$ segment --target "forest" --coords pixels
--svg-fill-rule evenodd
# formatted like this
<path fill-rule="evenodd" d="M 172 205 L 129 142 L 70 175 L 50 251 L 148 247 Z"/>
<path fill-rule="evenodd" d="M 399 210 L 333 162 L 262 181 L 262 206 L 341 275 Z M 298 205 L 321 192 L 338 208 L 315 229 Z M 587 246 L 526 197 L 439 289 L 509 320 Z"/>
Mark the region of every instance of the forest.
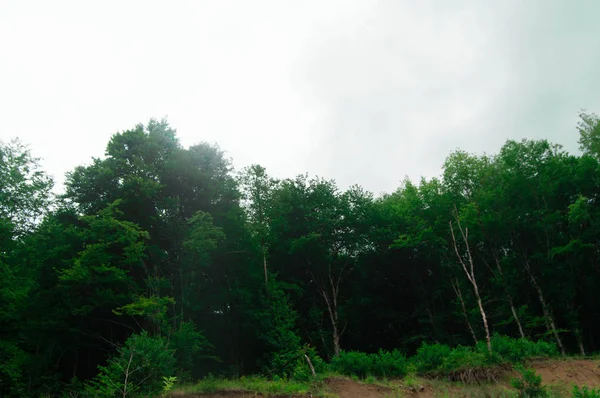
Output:
<path fill-rule="evenodd" d="M 103 155 L 67 173 L 64 190 L 54 195 L 53 181 L 26 144 L 17 139 L 0 143 L 0 396 L 57 396 L 66 390 L 113 397 L 155 393 L 167 378 L 183 383 L 214 376 L 229 378 L 258 374 L 271 379 L 306 377 L 309 368 L 342 363 L 340 358 L 408 357 L 447 347 L 472 347 L 472 354 L 495 355 L 506 345 L 528 342 L 558 355 L 589 355 L 600 352 L 600 347 L 600 246 L 600 118 L 582 110 L 578 124 L 564 133 L 579 141 L 581 153 L 572 154 L 548 140 L 508 140 L 495 154 L 473 154 L 458 149 L 448 154 L 439 177 L 411 181 L 407 179 L 392 193 L 376 196 L 357 185 L 341 190 L 334 180 L 303 175 L 277 180 L 258 164 L 236 171 L 222 149 L 206 142 L 184 148 L 167 120 L 153 120 L 112 136 Z"/>

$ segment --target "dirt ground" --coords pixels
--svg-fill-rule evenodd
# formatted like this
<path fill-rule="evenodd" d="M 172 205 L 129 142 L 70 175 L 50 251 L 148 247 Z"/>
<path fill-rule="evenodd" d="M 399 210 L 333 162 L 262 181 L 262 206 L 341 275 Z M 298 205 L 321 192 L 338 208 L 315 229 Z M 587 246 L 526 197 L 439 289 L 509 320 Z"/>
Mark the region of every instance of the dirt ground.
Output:
<path fill-rule="evenodd" d="M 515 376 L 512 372 L 508 372 L 499 383 L 493 384 L 472 385 L 468 386 L 439 380 L 432 380 L 422 379 L 415 385 L 407 386 L 400 380 L 383 385 L 366 384 L 354 381 L 348 378 L 330 378 L 326 382 L 331 397 L 349 398 L 417 397 L 421 398 L 446 397 L 485 397 L 506 396 L 510 385 L 510 379 Z M 586 386 L 593 388 L 600 388 L 600 360 L 588 360 L 571 359 L 567 360 L 539 361 L 530 364 L 542 378 L 543 385 L 547 386 L 556 396 L 570 396 L 573 385 Z M 261 397 L 262 395 L 246 392 L 224 392 L 210 395 L 185 395 L 186 398 L 194 397 L 211 398 L 240 398 Z"/>
<path fill-rule="evenodd" d="M 535 362 L 531 364 L 538 374 L 542 376 L 543 383 L 550 385 L 567 384 L 570 388 L 574 384 L 580 386 L 586 385 L 595 388 L 600 388 L 600 361 L 596 360 L 565 360 L 563 361 L 545 361 Z"/>

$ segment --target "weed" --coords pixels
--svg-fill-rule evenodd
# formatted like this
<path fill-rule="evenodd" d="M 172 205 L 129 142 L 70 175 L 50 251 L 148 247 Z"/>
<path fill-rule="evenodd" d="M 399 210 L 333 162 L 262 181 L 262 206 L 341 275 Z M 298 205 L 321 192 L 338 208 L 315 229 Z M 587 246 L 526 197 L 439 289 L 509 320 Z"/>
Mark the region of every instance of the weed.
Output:
<path fill-rule="evenodd" d="M 173 376 L 169 377 L 163 376 L 163 395 L 166 396 L 172 389 L 178 378 Z"/>
<path fill-rule="evenodd" d="M 214 378 L 216 377 L 210 375 L 193 386 L 189 386 L 182 389 L 183 392 L 192 393 L 213 393 L 219 391 L 228 391 L 249 392 L 266 395 L 297 395 L 308 394 L 318 389 L 317 383 L 308 383 L 285 379 L 271 380 L 265 378 L 252 376 L 253 377 L 242 377 L 235 380 Z"/>
<path fill-rule="evenodd" d="M 423 343 L 417 351 L 416 355 L 411 358 L 412 361 L 418 372 L 427 372 L 436 370 L 441 367 L 445 359 L 450 355 L 451 349 L 448 345 L 436 343 L 437 344 L 431 344 Z"/>
<path fill-rule="evenodd" d="M 586 386 L 584 386 L 581 388 L 577 386 L 574 386 L 572 392 L 572 397 L 575 398 L 600 398 L 600 389 L 591 389 Z"/>
<path fill-rule="evenodd" d="M 356 376 L 360 378 L 364 378 L 369 374 L 373 374 L 373 357 L 366 353 L 352 351 L 348 352 L 342 351 L 338 356 L 333 358 L 331 362 L 331 367 L 333 371 L 343 375 L 352 376 Z"/>
<path fill-rule="evenodd" d="M 418 386 L 419 384 L 417 379 L 415 375 L 413 374 L 409 374 L 403 379 L 403 383 L 406 387 L 410 388 L 414 388 Z"/>
<path fill-rule="evenodd" d="M 525 368 L 522 364 L 518 364 L 513 368 L 521 374 L 521 378 L 514 378 L 511 380 L 511 384 L 518 392 L 520 398 L 528 398 L 547 397 L 547 392 L 545 388 L 542 384 L 542 380 L 541 376 L 537 375 L 534 370 L 530 368 Z"/>

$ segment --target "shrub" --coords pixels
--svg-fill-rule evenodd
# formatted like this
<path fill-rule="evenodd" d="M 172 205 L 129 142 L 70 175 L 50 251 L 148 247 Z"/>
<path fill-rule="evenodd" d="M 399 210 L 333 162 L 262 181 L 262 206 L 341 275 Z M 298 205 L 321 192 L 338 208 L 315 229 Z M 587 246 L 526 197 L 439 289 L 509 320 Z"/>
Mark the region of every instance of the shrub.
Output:
<path fill-rule="evenodd" d="M 317 354 L 315 348 L 309 348 L 305 351 L 302 351 L 300 356 L 296 362 L 295 361 L 295 366 L 291 376 L 293 379 L 306 382 L 314 379 L 312 373 L 304 355 L 308 356 L 314 368 L 317 375 L 321 374 L 325 372 L 327 368 L 327 364 Z"/>
<path fill-rule="evenodd" d="M 179 327 L 172 334 L 170 344 L 175 350 L 175 360 L 179 381 L 187 381 L 191 379 L 192 375 L 192 370 L 201 359 L 214 358 L 207 354 L 214 348 L 201 331 L 197 330 L 193 323 L 185 321 L 180 323 Z"/>
<path fill-rule="evenodd" d="M 477 350 L 473 350 L 471 347 L 459 346 L 449 351 L 451 352 L 443 359 L 443 362 L 440 368 L 445 371 L 460 370 L 470 368 L 478 368 L 486 366 L 488 362 L 488 352 L 483 353 Z"/>
<path fill-rule="evenodd" d="M 331 369 L 335 372 L 349 376 L 357 376 L 364 379 L 368 374 L 373 374 L 373 356 L 369 355 L 370 354 L 354 351 L 347 352 L 342 350 L 339 355 L 333 358 L 331 362 Z"/>
<path fill-rule="evenodd" d="M 511 385 L 518 390 L 519 397 L 524 398 L 546 397 L 547 393 L 545 389 L 542 385 L 542 381 L 541 376 L 537 375 L 533 369 L 523 367 L 521 364 L 516 364 L 515 368 L 520 374 L 522 378 L 513 378 L 511 381 Z"/>
<path fill-rule="evenodd" d="M 417 351 L 416 355 L 411 358 L 414 366 L 418 372 L 426 372 L 436 370 L 440 368 L 444 362 L 444 360 L 450 355 L 451 349 L 448 345 L 438 343 L 434 344 L 423 343 Z"/>
<path fill-rule="evenodd" d="M 498 355 L 505 362 L 515 363 L 522 362 L 523 360 L 535 357 L 552 357 L 558 355 L 558 350 L 555 344 L 542 341 L 535 342 L 525 339 L 514 339 L 506 336 L 494 335 L 491 342 L 494 355 Z"/>
<path fill-rule="evenodd" d="M 169 376 L 173 374 L 175 360 L 173 350 L 168 349 L 168 344 L 166 338 L 159 336 L 150 336 L 145 330 L 138 334 L 132 334 L 118 350 L 115 356 L 110 358 L 106 366 L 99 366 L 99 373 L 85 388 L 89 396 L 102 396 L 157 395 L 163 390 L 162 376 Z"/>
<path fill-rule="evenodd" d="M 286 377 L 293 373 L 296 363 L 295 359 L 301 349 L 301 341 L 296 331 L 296 320 L 298 316 L 291 303 L 288 295 L 284 289 L 286 285 L 271 277 L 268 285 L 260 292 L 260 304 L 254 315 L 258 326 L 257 331 L 257 337 L 264 345 L 264 354 L 261 362 L 263 370 L 266 374 Z"/>
<path fill-rule="evenodd" d="M 590 389 L 586 386 L 579 388 L 578 386 L 574 386 L 574 387 L 572 391 L 572 397 L 575 398 L 600 398 L 600 389 Z"/>
<path fill-rule="evenodd" d="M 372 372 L 375 376 L 384 377 L 404 377 L 407 373 L 408 362 L 405 355 L 397 350 L 392 351 L 390 352 L 381 350 L 376 354 L 372 354 L 373 364 Z"/>
<path fill-rule="evenodd" d="M 387 377 L 401 377 L 407 374 L 408 362 L 404 354 L 397 350 L 389 352 L 381 350 L 375 354 L 370 354 L 353 351 L 349 352 L 342 351 L 339 356 L 334 358 L 331 363 L 331 370 L 338 373 L 349 376 L 355 376 L 363 379 L 368 376 Z"/>
<path fill-rule="evenodd" d="M 177 381 L 177 377 L 171 376 L 169 377 L 163 376 L 163 387 L 162 392 L 165 397 L 173 388 L 173 387 Z"/>

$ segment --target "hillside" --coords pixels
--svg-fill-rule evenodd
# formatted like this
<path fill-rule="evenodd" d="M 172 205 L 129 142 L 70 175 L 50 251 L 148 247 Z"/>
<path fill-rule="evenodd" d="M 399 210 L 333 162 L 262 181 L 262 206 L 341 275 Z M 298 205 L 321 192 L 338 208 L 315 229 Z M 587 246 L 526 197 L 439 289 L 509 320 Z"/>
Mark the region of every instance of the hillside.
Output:
<path fill-rule="evenodd" d="M 513 371 L 505 371 L 497 383 L 465 384 L 425 378 L 393 380 L 384 382 L 376 381 L 368 383 L 350 378 L 338 376 L 327 378 L 321 391 L 322 395 L 330 397 L 349 398 L 369 398 L 412 397 L 426 398 L 435 397 L 467 397 L 515 396 L 516 392 L 510 385 L 510 379 L 518 375 Z M 568 359 L 566 360 L 554 360 L 534 361 L 529 364 L 542 377 L 543 385 L 547 387 L 551 397 L 570 397 L 574 385 L 581 387 L 586 386 L 596 389 L 600 388 L 600 360 Z M 226 398 L 241 398 L 270 396 L 250 391 L 223 390 L 215 393 L 205 394 L 174 392 L 171 397 Z M 300 395 L 270 395 L 274 397 L 305 397 L 316 396 L 316 394 L 304 394 Z"/>

